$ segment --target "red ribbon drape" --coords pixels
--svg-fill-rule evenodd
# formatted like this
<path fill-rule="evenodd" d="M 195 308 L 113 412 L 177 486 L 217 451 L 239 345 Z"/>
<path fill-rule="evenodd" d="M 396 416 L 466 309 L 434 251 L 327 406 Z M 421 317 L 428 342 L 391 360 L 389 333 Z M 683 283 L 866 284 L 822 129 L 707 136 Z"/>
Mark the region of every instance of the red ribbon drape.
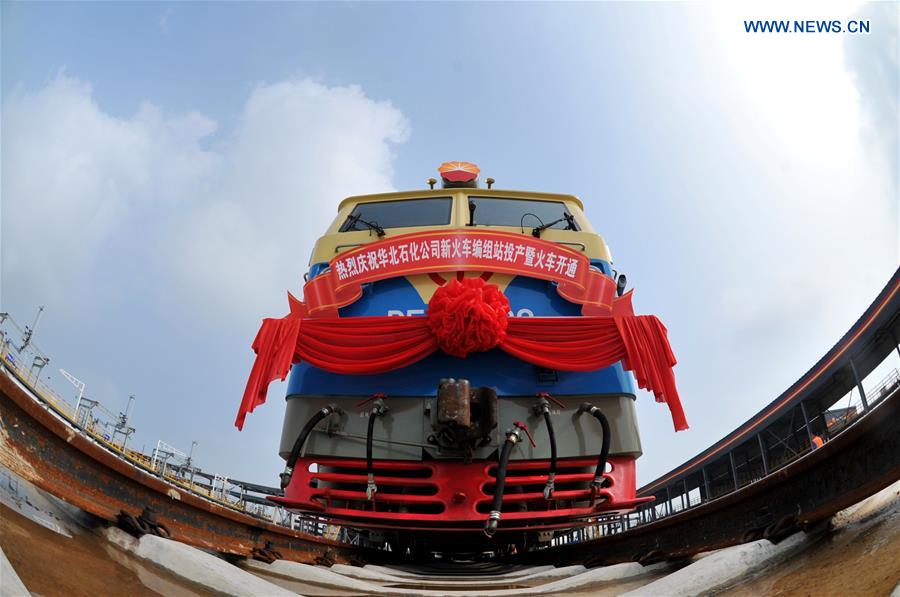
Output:
<path fill-rule="evenodd" d="M 345 318 L 304 319 L 297 313 L 281 319 L 265 319 L 252 347 L 257 354 L 235 423 L 238 428 L 242 428 L 245 416 L 265 401 L 268 384 L 275 379 L 285 380 L 292 364 L 304 361 L 332 373 L 358 375 L 387 372 L 411 365 L 438 350 L 438 344 L 429 326 L 428 317 L 399 317 L 377 316 Z M 652 392 L 658 402 L 665 402 L 669 407 L 676 431 L 689 427 L 676 389 L 672 367 L 677 363 L 668 342 L 666 327 L 654 316 L 623 315 L 619 316 L 541 317 L 509 317 L 507 332 L 498 347 L 519 359 L 547 368 L 568 371 L 588 371 L 600 369 L 621 361 L 626 369 L 634 372 L 639 386 Z"/>

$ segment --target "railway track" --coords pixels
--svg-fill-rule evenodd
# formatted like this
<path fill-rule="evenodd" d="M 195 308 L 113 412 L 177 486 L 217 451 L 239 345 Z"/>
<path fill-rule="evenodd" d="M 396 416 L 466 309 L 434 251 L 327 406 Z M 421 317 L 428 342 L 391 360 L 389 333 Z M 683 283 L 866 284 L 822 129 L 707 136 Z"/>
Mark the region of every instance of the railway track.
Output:
<path fill-rule="evenodd" d="M 0 542 L 23 582 L 18 595 L 29 589 L 40 594 L 107 594 L 128 587 L 130 594 L 168 594 L 191 595 L 226 594 L 305 595 L 488 596 L 493 597 L 542 594 L 590 595 L 683 595 L 704 594 L 753 595 L 804 591 L 828 594 L 889 594 L 900 581 L 895 555 L 900 547 L 900 481 L 839 515 L 832 527 L 809 533 L 797 532 L 776 545 L 764 539 L 704 555 L 644 566 L 633 562 L 600 567 L 509 564 L 452 560 L 431 563 L 353 566 L 337 564 L 329 568 L 281 560 L 268 564 L 252 560 L 229 562 L 183 544 L 148 535 L 138 541 L 115 527 L 88 532 L 70 527 L 64 512 L 53 513 L 54 504 L 19 486 L 19 496 L 48 510 L 40 515 L 61 521 L 62 530 L 35 524 L 2 508 L 6 526 L 0 529 Z M 832 565 L 854 570 L 854 575 L 821 574 Z M 11 577 L 3 570 L 4 590 Z M 109 582 L 110 573 L 115 573 L 115 585 Z"/>

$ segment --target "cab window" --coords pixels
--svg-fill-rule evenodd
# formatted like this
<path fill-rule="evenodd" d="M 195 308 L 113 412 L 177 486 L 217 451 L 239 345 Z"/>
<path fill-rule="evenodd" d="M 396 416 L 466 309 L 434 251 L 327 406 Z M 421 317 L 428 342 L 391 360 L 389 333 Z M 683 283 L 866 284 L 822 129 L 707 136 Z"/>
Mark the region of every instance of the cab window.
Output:
<path fill-rule="evenodd" d="M 351 213 L 340 227 L 339 232 L 370 229 L 373 225 L 383 228 L 397 228 L 423 226 L 448 225 L 451 219 L 452 197 L 442 197 L 440 198 L 429 198 L 371 202 L 357 204 Z"/>
<path fill-rule="evenodd" d="M 534 200 L 469 196 L 470 212 L 474 205 L 474 212 L 471 219 L 474 225 L 521 227 L 527 229 L 556 222 L 547 228 L 559 229 L 580 230 L 563 202 L 556 201 Z"/>

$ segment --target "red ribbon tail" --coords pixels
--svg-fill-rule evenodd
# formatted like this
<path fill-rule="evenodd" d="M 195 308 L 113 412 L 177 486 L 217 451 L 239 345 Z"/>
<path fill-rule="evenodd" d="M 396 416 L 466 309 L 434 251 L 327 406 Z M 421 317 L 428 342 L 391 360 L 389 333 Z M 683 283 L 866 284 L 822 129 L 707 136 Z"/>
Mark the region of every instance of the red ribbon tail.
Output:
<path fill-rule="evenodd" d="M 633 292 L 633 288 L 623 295 L 614 299 L 612 306 L 612 317 L 635 316 L 632 302 Z"/>
<path fill-rule="evenodd" d="M 675 383 L 673 368 L 677 362 L 669 344 L 666 327 L 654 316 L 621 316 L 615 318 L 626 352 L 626 358 L 622 360 L 625 368 L 633 371 L 639 387 L 651 391 L 658 402 L 665 402 L 669 408 L 676 432 L 688 429 L 688 425 Z"/>
<path fill-rule="evenodd" d="M 265 402 L 269 384 L 276 379 L 285 380 L 293 362 L 302 318 L 291 315 L 281 319 L 264 319 L 253 345 L 253 349 L 257 353 L 234 425 L 241 431 L 246 415 Z"/>

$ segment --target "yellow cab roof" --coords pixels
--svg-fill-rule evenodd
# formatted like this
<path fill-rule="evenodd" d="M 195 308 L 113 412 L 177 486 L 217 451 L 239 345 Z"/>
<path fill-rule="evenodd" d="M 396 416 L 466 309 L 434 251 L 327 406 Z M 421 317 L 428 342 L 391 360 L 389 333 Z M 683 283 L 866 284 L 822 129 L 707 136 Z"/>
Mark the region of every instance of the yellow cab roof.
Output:
<path fill-rule="evenodd" d="M 452 194 L 463 194 L 484 197 L 502 197 L 541 200 L 552 200 L 568 202 L 574 202 L 582 211 L 584 207 L 582 202 L 577 196 L 565 194 L 525 191 L 458 187 L 456 188 L 442 188 L 351 196 L 342 200 L 338 207 L 338 211 L 351 204 L 391 200 L 418 199 L 430 196 L 440 197 Z"/>

